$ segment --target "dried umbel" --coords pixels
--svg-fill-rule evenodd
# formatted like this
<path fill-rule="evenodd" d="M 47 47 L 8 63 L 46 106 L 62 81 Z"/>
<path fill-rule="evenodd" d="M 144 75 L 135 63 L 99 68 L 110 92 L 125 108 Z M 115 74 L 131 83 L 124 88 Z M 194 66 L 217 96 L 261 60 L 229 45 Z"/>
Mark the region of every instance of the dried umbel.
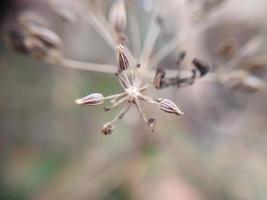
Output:
<path fill-rule="evenodd" d="M 157 51 L 155 49 L 157 40 L 163 32 L 163 26 L 166 22 L 164 18 L 156 18 L 161 15 L 162 8 L 157 1 L 154 2 L 152 14 L 146 37 L 144 39 L 144 44 L 141 44 L 141 38 L 139 28 L 137 13 L 132 12 L 127 15 L 126 10 L 125 0 L 114 0 L 109 13 L 109 21 L 101 11 L 97 5 L 99 1 L 93 0 L 89 7 L 83 6 L 79 6 L 80 12 L 75 12 L 80 17 L 84 19 L 86 23 L 93 27 L 115 53 L 116 62 L 116 66 L 105 64 L 82 62 L 66 58 L 61 53 L 60 48 L 62 44 L 60 37 L 53 31 L 45 21 L 38 17 L 38 14 L 28 13 L 21 16 L 18 22 L 16 31 L 11 32 L 12 43 L 19 51 L 23 52 L 43 61 L 54 64 L 77 69 L 88 70 L 115 74 L 123 90 L 121 93 L 105 96 L 100 93 L 93 93 L 76 100 L 76 104 L 92 106 L 103 104 L 108 100 L 111 105 L 105 106 L 104 111 L 110 111 L 120 106 L 121 108 L 117 115 L 110 121 L 103 126 L 101 132 L 106 135 L 111 134 L 115 127 L 116 122 L 124 116 L 132 106 L 137 109 L 141 117 L 148 127 L 153 131 L 156 125 L 156 120 L 147 116 L 142 107 L 142 102 L 146 102 L 160 109 L 165 112 L 180 116 L 184 114 L 175 103 L 168 99 L 155 99 L 149 96 L 145 93 L 149 87 L 154 85 L 156 89 L 162 89 L 171 86 L 181 87 L 193 84 L 195 80 L 205 75 L 208 71 L 208 65 L 197 59 L 193 61 L 192 69 L 184 75 L 180 74 L 180 65 L 185 57 L 186 53 L 182 52 L 178 55 L 178 59 L 176 63 L 177 69 L 170 71 L 173 73 L 166 73 L 163 67 L 159 69 L 158 66 L 163 60 L 166 57 L 175 50 L 181 41 L 180 34 L 172 35 L 173 38 L 165 45 Z M 126 33 L 131 31 L 131 45 L 133 52 L 129 49 Z M 130 30 L 126 31 L 127 17 L 129 17 L 131 23 Z M 167 76 L 174 73 L 178 75 L 171 77 Z M 59 1 L 65 5 L 65 1 Z"/>
<path fill-rule="evenodd" d="M 109 111 L 118 106 L 122 104 L 122 108 L 120 111 L 115 117 L 114 119 L 104 125 L 101 132 L 106 135 L 111 134 L 111 133 L 115 126 L 115 122 L 123 117 L 131 107 L 133 105 L 135 106 L 139 113 L 141 117 L 152 131 L 154 130 L 157 121 L 153 118 L 147 118 L 146 115 L 141 106 L 141 100 L 157 106 L 162 110 L 168 113 L 172 113 L 178 115 L 183 115 L 183 112 L 171 101 L 167 99 L 159 100 L 155 100 L 148 96 L 144 95 L 144 91 L 146 91 L 150 84 L 143 84 L 141 77 L 138 72 L 143 66 L 137 68 L 135 65 L 132 69 L 129 65 L 128 60 L 121 45 L 119 45 L 117 49 L 117 53 L 119 56 L 117 60 L 118 70 L 117 76 L 120 84 L 124 91 L 124 92 L 117 94 L 105 97 L 99 93 L 94 93 L 86 96 L 75 101 L 77 104 L 84 105 L 97 105 L 101 104 L 106 100 L 110 100 L 111 106 L 105 107 L 104 111 Z"/>

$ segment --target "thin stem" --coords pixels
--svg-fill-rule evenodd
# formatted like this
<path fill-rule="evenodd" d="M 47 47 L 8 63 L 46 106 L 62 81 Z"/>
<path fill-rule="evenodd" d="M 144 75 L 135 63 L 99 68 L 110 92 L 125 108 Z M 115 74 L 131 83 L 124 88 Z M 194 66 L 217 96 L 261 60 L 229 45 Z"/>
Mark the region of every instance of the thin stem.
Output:
<path fill-rule="evenodd" d="M 140 57 L 140 61 L 142 65 L 142 70 L 145 70 L 148 66 L 151 55 L 155 44 L 160 32 L 160 28 L 159 27 L 156 23 L 155 18 L 156 15 L 155 12 L 154 12 L 150 20 L 150 23 L 145 40 L 142 52 Z"/>
<path fill-rule="evenodd" d="M 116 44 L 112 36 L 111 35 L 110 31 L 107 26 L 96 17 L 94 13 L 91 11 L 86 12 L 88 13 L 85 17 L 86 20 L 98 33 L 107 43 L 114 51 L 116 48 Z"/>
<path fill-rule="evenodd" d="M 216 12 L 212 12 L 206 20 L 200 23 L 193 27 L 188 30 L 183 31 L 181 35 L 177 35 L 172 39 L 162 48 L 151 58 L 150 63 L 151 68 L 153 68 L 157 66 L 168 54 L 177 48 L 177 46 L 188 38 L 192 36 L 194 34 L 199 34 L 203 31 L 208 27 L 215 23 L 218 17 L 222 13 L 216 10 Z"/>
<path fill-rule="evenodd" d="M 119 94 L 112 95 L 105 97 L 104 96 L 104 100 L 113 99 L 118 98 L 126 94 L 124 91 L 123 93 L 119 93 Z"/>
<path fill-rule="evenodd" d="M 137 17 L 136 9 L 132 9 L 129 13 L 130 16 L 129 19 L 131 26 L 130 25 L 131 38 L 132 42 L 133 50 L 135 57 L 138 57 L 140 55 L 141 49 L 141 45 L 140 32 L 139 25 Z"/>
<path fill-rule="evenodd" d="M 122 119 L 124 116 L 128 111 L 131 107 L 131 104 L 127 102 L 126 103 L 122 109 L 118 116 L 118 119 Z"/>
<path fill-rule="evenodd" d="M 53 64 L 57 64 L 68 68 L 78 69 L 82 70 L 98 72 L 107 73 L 113 73 L 113 75 L 116 71 L 116 66 L 104 64 L 93 63 L 78 61 L 70 59 L 64 58 L 60 59 L 59 62 L 55 63 L 51 63 Z"/>
<path fill-rule="evenodd" d="M 109 109 L 112 109 L 120 105 L 127 100 L 128 96 L 127 96 L 125 97 L 124 97 L 118 101 L 112 104 L 110 108 L 109 106 Z"/>
<path fill-rule="evenodd" d="M 140 114 L 143 120 L 147 123 L 148 121 L 143 110 L 142 109 L 139 101 L 137 97 L 134 102 L 138 111 Z"/>

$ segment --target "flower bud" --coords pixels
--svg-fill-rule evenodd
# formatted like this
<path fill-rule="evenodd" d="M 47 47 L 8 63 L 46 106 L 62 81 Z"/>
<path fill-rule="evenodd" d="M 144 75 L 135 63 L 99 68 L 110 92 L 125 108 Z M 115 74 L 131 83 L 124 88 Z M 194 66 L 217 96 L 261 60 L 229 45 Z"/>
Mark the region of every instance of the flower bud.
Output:
<path fill-rule="evenodd" d="M 118 73 L 119 73 L 123 71 L 127 70 L 127 69 L 129 66 L 129 61 L 125 53 L 125 49 L 124 49 L 123 45 L 120 44 L 117 48 L 117 55 L 118 69 Z"/>
<path fill-rule="evenodd" d="M 111 122 L 107 122 L 109 123 L 104 124 L 101 130 L 101 134 L 102 133 L 105 135 L 110 135 L 114 129 L 115 127 L 115 125 Z"/>
<path fill-rule="evenodd" d="M 123 33 L 126 27 L 127 17 L 126 13 L 125 4 L 124 0 L 117 0 L 117 2 L 115 2 L 111 8 L 109 16 L 109 20 L 111 24 L 113 29 L 118 33 Z"/>
<path fill-rule="evenodd" d="M 176 104 L 171 101 L 167 99 L 161 99 L 163 100 L 159 100 L 159 108 L 164 111 L 168 113 L 173 113 L 177 115 L 183 115 L 184 113 L 178 108 Z"/>
<path fill-rule="evenodd" d="M 147 124 L 151 130 L 153 132 L 156 125 L 156 120 L 154 118 L 150 118 L 149 120 L 148 118 Z"/>
<path fill-rule="evenodd" d="M 164 69 L 160 68 L 158 68 L 155 75 L 154 80 L 154 87 L 157 89 L 162 89 L 163 85 L 164 85 L 164 81 L 165 75 L 166 73 Z"/>
<path fill-rule="evenodd" d="M 192 62 L 192 63 L 199 72 L 200 73 L 200 77 L 201 77 L 207 74 L 210 68 L 208 64 L 201 60 L 197 58 L 195 58 Z"/>
<path fill-rule="evenodd" d="M 104 96 L 102 94 L 98 93 L 92 93 L 94 94 L 89 94 L 89 95 L 82 98 L 78 99 L 75 100 L 75 103 L 81 105 L 98 105 L 103 103 L 104 101 Z"/>

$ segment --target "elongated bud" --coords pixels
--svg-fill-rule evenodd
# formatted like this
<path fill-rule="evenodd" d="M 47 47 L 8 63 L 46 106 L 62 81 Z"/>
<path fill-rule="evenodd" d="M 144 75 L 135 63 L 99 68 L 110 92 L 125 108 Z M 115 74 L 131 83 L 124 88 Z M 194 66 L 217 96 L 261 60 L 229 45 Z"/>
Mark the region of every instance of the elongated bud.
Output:
<path fill-rule="evenodd" d="M 164 111 L 168 113 L 173 113 L 177 115 L 181 115 L 185 114 L 177 107 L 177 105 L 168 99 L 163 99 L 161 100 L 160 98 L 159 103 L 159 108 Z"/>
<path fill-rule="evenodd" d="M 124 32 L 125 28 L 126 28 L 127 18 L 125 4 L 124 0 L 117 0 L 112 6 L 110 10 L 109 16 L 109 20 L 112 27 L 117 33 L 121 33 Z"/>
<path fill-rule="evenodd" d="M 149 120 L 148 118 L 147 124 L 151 130 L 153 132 L 156 125 L 156 120 L 154 118 L 150 118 Z"/>
<path fill-rule="evenodd" d="M 201 77 L 207 74 L 210 68 L 208 64 L 201 60 L 197 58 L 195 58 L 192 62 L 192 63 L 199 72 L 200 73 L 200 77 Z"/>
<path fill-rule="evenodd" d="M 109 123 L 104 124 L 101 130 L 101 134 L 102 133 L 105 135 L 110 135 L 114 129 L 115 127 L 115 125 L 111 122 L 107 122 Z"/>
<path fill-rule="evenodd" d="M 61 39 L 55 32 L 48 28 L 37 25 L 33 25 L 29 27 L 28 26 L 29 35 L 40 40 L 46 46 L 52 48 L 60 48 L 62 45 L 63 44 Z"/>
<path fill-rule="evenodd" d="M 164 69 L 160 68 L 158 68 L 155 75 L 154 80 L 154 87 L 157 89 L 162 89 L 164 81 L 165 75 L 166 73 Z"/>
<path fill-rule="evenodd" d="M 117 55 L 118 69 L 118 73 L 121 73 L 123 71 L 127 70 L 127 69 L 129 66 L 129 61 L 125 53 L 125 49 L 123 45 L 120 44 L 117 48 Z"/>
<path fill-rule="evenodd" d="M 103 103 L 104 101 L 104 96 L 102 94 L 98 93 L 92 93 L 94 94 L 90 94 L 82 98 L 78 99 L 75 100 L 75 103 L 81 105 L 98 105 Z"/>

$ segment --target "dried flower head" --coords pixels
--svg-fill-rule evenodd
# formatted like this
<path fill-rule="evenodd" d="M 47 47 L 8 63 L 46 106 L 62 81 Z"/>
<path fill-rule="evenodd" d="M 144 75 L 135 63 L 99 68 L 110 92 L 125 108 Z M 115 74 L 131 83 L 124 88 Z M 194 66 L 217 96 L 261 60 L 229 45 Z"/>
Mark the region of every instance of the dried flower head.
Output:
<path fill-rule="evenodd" d="M 147 118 L 147 114 L 143 111 L 142 102 L 147 102 L 159 108 L 165 112 L 177 115 L 183 115 L 183 113 L 174 102 L 168 99 L 155 99 L 144 94 L 148 87 L 152 85 L 157 89 L 162 89 L 171 86 L 181 87 L 193 84 L 195 80 L 207 74 L 209 67 L 206 63 L 198 59 L 193 60 L 193 68 L 182 75 L 180 69 L 180 65 L 186 56 L 186 52 L 181 52 L 178 56 L 177 62 L 172 64 L 177 66 L 175 70 L 167 70 L 163 67 L 159 68 L 158 67 L 162 60 L 175 50 L 184 37 L 179 34 L 171 34 L 171 39 L 156 52 L 154 48 L 160 35 L 164 35 L 164 28 L 166 24 L 166 18 L 163 12 L 162 5 L 155 1 L 153 2 L 151 19 L 149 24 L 147 33 L 143 45 L 140 33 L 137 14 L 134 10 L 127 14 L 125 0 L 115 0 L 111 7 L 109 14 L 109 19 L 104 15 L 98 5 L 100 1 L 85 1 L 74 8 L 73 3 L 67 3 L 64 1 L 50 0 L 53 2 L 64 7 L 63 12 L 58 9 L 54 9 L 58 14 L 64 18 L 73 19 L 78 17 L 93 27 L 115 53 L 116 61 L 116 66 L 105 64 L 105 65 L 94 63 L 82 62 L 66 58 L 60 51 L 62 44 L 60 37 L 50 28 L 46 20 L 42 20 L 39 14 L 29 12 L 19 17 L 16 30 L 10 33 L 12 45 L 18 50 L 45 62 L 77 69 L 88 70 L 115 74 L 123 90 L 121 93 L 108 96 L 105 96 L 100 93 L 93 93 L 78 99 L 75 102 L 80 105 L 100 105 L 109 99 L 110 105 L 105 107 L 104 111 L 109 111 L 121 105 L 121 109 L 114 119 L 103 125 L 101 132 L 106 135 L 111 134 L 115 127 L 115 123 L 125 115 L 129 109 L 133 106 L 137 109 L 141 117 L 145 122 L 149 128 L 153 131 L 156 125 L 156 120 L 153 118 Z M 128 47 L 127 31 L 131 33 L 131 45 L 133 53 Z M 131 24 L 130 29 L 126 31 L 127 17 L 129 17 Z M 89 6 L 83 6 L 85 2 L 89 3 Z M 173 77 L 169 77 L 169 74 L 177 74 Z M 69 12 L 72 7 L 75 12 Z M 74 18 L 70 17 L 69 15 L 75 14 Z M 127 0 L 128 6 L 131 4 Z M 50 3 L 52 7 L 56 5 Z M 166 8 L 165 14 L 168 12 Z"/>

